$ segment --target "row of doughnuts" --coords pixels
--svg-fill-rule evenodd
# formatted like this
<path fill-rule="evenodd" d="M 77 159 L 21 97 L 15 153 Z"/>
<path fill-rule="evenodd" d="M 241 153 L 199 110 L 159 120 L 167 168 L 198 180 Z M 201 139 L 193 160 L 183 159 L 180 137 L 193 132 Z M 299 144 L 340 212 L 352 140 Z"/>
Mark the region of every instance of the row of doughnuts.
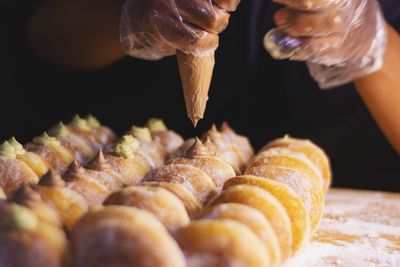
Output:
<path fill-rule="evenodd" d="M 0 225 L 0 239 L 5 241 L 0 252 L 11 252 L 19 247 L 23 257 L 10 257 L 8 253 L 0 253 L 0 266 L 24 266 L 28 261 L 30 266 L 64 266 L 69 264 L 65 255 L 68 254 L 68 240 L 62 228 L 68 235 L 76 221 L 92 207 L 99 205 L 109 194 L 126 186 L 140 182 L 148 172 L 161 166 L 166 158 L 170 158 L 177 149 L 183 142 L 182 137 L 165 127 L 161 120 L 153 119 L 148 122 L 146 127 L 133 127 L 117 142 L 115 136 L 107 127 L 102 126 L 92 117 L 85 119 L 75 117 L 71 123 L 67 125 L 60 123 L 40 137 L 40 142 L 35 138 L 33 144 L 21 145 L 13 138 L 3 143 L 1 151 L 9 151 L 0 155 L 0 181 L 6 185 L 11 183 L 11 187 L 5 186 L 8 200 L 1 202 L 2 218 Z M 46 169 L 36 175 L 34 180 L 30 176 L 17 179 L 11 176 L 22 172 L 9 172 L 9 161 L 19 168 L 26 165 L 33 170 L 36 164 L 26 164 L 21 158 L 27 154 L 32 154 L 41 160 L 38 165 L 42 164 Z M 96 143 L 98 152 L 84 153 L 81 134 L 89 140 L 94 141 L 94 128 L 100 128 L 114 137 L 103 143 Z M 61 168 L 54 168 L 60 165 L 51 165 L 52 162 L 58 162 L 65 158 L 63 154 L 54 152 L 60 150 L 70 156 L 68 166 Z M 32 255 L 37 254 L 39 249 L 49 250 L 45 254 L 43 250 L 38 257 L 32 261 Z M 44 147 L 33 152 L 26 148 L 34 145 Z M 36 151 L 49 151 L 55 153 L 40 153 Z M 55 234 L 45 235 L 46 231 Z M 38 246 L 31 245 L 37 241 Z"/>
<path fill-rule="evenodd" d="M 6 191 L 9 199 L 0 203 L 0 244 L 8 244 L 0 247 L 0 266 L 38 266 L 116 266 L 189 266 L 277 266 L 294 253 L 307 241 L 317 226 L 323 209 L 323 195 L 329 186 L 331 177 L 329 161 L 322 150 L 309 141 L 286 137 L 271 142 L 255 156 L 248 139 L 237 134 L 225 123 L 219 130 L 214 126 L 199 139 L 189 139 L 184 142 L 181 136 L 166 128 L 161 120 L 151 119 L 145 127 L 133 127 L 121 138 L 102 145 L 92 157 L 80 158 L 74 154 L 69 166 L 62 171 L 51 168 L 37 183 L 21 182 L 18 190 Z M 61 130 L 52 130 L 49 134 L 57 139 L 68 135 L 53 134 Z M 10 257 L 18 248 L 23 257 Z M 56 128 L 69 128 L 60 124 Z"/>
<path fill-rule="evenodd" d="M 182 156 L 167 162 L 165 166 L 154 170 L 145 177 L 144 183 L 115 192 L 105 201 L 106 207 L 87 213 L 74 229 L 72 236 L 72 245 L 74 257 L 74 266 L 119 266 L 232 267 L 236 266 L 253 267 L 278 266 L 295 253 L 307 242 L 318 226 L 324 208 L 324 195 L 330 184 L 331 176 L 328 158 L 321 149 L 308 140 L 295 139 L 286 136 L 270 143 L 251 159 L 247 165 L 243 175 L 228 178 L 235 175 L 234 164 L 229 167 L 216 164 L 212 159 L 218 158 L 206 144 L 207 138 L 202 141 L 197 139 L 190 149 Z M 198 210 L 190 210 L 194 205 L 187 204 L 197 200 Z M 146 216 L 148 224 L 136 218 Z M 101 261 L 96 256 L 99 250 L 102 255 Z M 102 245 L 96 245 L 96 251 L 91 248 L 93 243 Z M 126 213 L 133 217 L 126 218 Z M 110 236 L 114 237 L 110 243 Z"/>

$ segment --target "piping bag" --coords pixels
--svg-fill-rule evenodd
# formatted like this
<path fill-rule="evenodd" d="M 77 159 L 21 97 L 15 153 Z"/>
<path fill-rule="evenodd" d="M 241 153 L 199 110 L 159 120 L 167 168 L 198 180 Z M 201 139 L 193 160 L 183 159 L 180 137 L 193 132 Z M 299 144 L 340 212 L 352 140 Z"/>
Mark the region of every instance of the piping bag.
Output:
<path fill-rule="evenodd" d="M 214 53 L 211 55 L 201 57 L 190 55 L 178 50 L 177 53 L 177 58 L 178 66 L 184 93 L 184 96 L 187 113 L 195 128 L 198 121 L 203 118 L 208 98 L 208 93 L 210 86 L 213 71 L 215 63 Z"/>

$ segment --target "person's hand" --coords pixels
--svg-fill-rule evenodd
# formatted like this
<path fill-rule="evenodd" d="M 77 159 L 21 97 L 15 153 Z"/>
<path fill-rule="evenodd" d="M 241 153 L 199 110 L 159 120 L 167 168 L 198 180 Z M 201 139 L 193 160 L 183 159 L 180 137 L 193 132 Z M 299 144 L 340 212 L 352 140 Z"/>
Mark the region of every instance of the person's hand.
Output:
<path fill-rule="evenodd" d="M 226 28 L 229 20 L 229 12 L 234 11 L 241 0 L 238 0 L 191 0 L 127 0 L 122 8 L 120 30 L 120 40 L 127 54 L 139 58 L 153 60 L 160 59 L 166 56 L 173 55 L 179 50 L 197 56 L 203 56 L 208 55 L 214 52 L 218 45 L 218 34 Z"/>
<path fill-rule="evenodd" d="M 321 88 L 327 88 L 343 84 L 352 81 L 357 78 L 376 71 L 381 68 L 387 37 L 387 27 L 380 9 L 379 3 L 375 0 L 273 0 L 278 3 L 286 6 L 275 13 L 274 20 L 277 26 L 265 35 L 264 45 L 273 57 L 277 59 L 288 59 L 300 61 L 306 61 L 312 76 L 319 84 Z"/>

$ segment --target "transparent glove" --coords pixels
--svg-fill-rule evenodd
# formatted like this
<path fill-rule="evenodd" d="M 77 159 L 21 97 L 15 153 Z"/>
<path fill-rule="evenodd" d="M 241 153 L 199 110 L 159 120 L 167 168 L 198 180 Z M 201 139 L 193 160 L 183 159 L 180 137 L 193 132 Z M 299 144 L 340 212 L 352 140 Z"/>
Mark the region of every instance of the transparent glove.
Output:
<path fill-rule="evenodd" d="M 266 34 L 264 38 L 264 46 L 275 59 L 287 59 L 299 61 L 306 61 L 311 74 L 321 88 L 329 88 L 347 83 L 357 78 L 381 69 L 387 38 L 386 24 L 377 0 L 274 0 L 286 6 L 276 12 L 274 19 L 277 27 Z"/>
<path fill-rule="evenodd" d="M 212 2 L 211 0 L 127 0 L 124 4 L 122 8 L 120 24 L 120 39 L 126 53 L 134 57 L 150 60 L 155 60 L 175 54 L 177 49 L 196 56 L 206 56 L 212 54 L 216 49 L 218 45 L 218 34 L 226 28 L 229 20 L 229 15 L 228 11 L 234 11 L 241 0 L 216 0 Z"/>

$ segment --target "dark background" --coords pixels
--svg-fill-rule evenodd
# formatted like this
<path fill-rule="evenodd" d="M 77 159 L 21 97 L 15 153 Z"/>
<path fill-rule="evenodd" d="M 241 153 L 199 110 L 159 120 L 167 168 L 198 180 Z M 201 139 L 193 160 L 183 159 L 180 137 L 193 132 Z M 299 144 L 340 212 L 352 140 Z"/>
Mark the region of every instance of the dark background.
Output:
<path fill-rule="evenodd" d="M 104 69 L 88 72 L 67 69 L 47 63 L 31 53 L 25 39 L 26 22 L 38 1 L 26 1 L 22 3 L 11 2 L 1 2 L 0 21 L 0 90 L 0 140 L 14 136 L 21 142 L 27 142 L 61 120 L 67 122 L 76 114 L 85 115 L 91 113 L 120 134 L 133 124 L 142 125 L 149 117 L 162 117 L 169 127 L 187 137 L 201 134 L 214 123 L 220 124 L 224 120 L 228 121 L 238 132 L 248 136 L 256 148 L 275 138 L 287 133 L 302 138 L 309 138 L 324 148 L 331 157 L 334 173 L 334 185 L 339 186 L 394 191 L 399 191 L 400 166 L 398 154 L 394 151 L 372 119 L 353 86 L 349 85 L 327 91 L 320 90 L 309 75 L 305 65 L 301 63 L 272 60 L 262 47 L 262 36 L 269 29 L 264 26 L 249 38 L 250 1 L 243 1 L 239 9 L 232 17 L 229 28 L 221 35 L 221 44 L 216 54 L 217 61 L 205 118 L 194 130 L 186 115 L 179 77 L 174 56 L 156 62 L 144 61 L 127 57 Z M 266 17 L 265 23 L 272 24 L 271 17 Z M 252 37 L 256 42 L 252 47 L 249 41 Z"/>

